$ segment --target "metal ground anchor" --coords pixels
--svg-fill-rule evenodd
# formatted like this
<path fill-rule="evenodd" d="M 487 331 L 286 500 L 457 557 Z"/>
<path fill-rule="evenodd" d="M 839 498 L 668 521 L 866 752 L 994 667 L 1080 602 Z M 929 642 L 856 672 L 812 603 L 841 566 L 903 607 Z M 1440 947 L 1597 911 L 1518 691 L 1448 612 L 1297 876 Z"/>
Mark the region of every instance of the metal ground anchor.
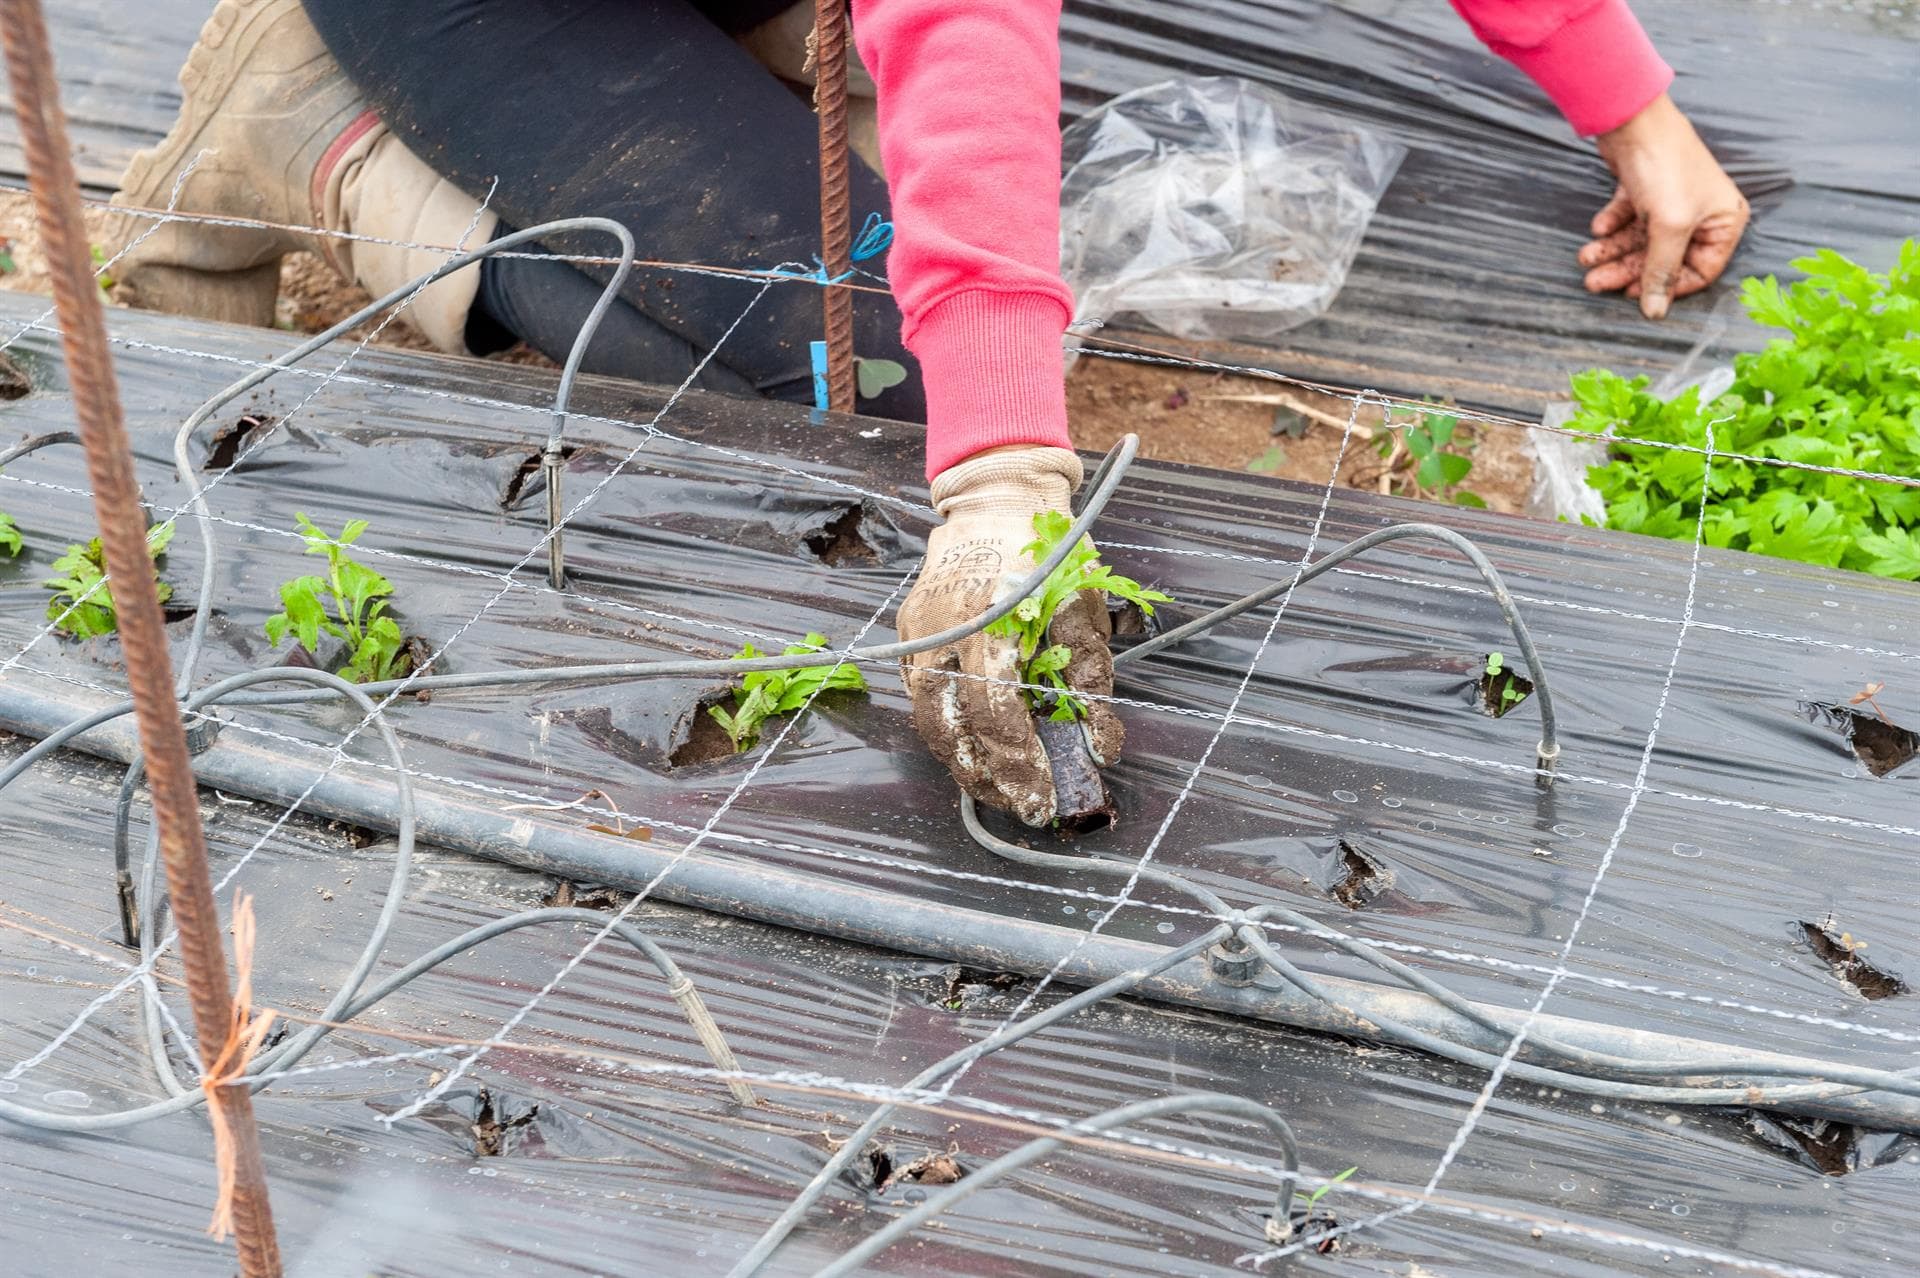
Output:
<path fill-rule="evenodd" d="M 547 538 L 549 583 L 555 589 L 564 589 L 566 582 L 562 526 L 562 483 L 565 455 L 561 445 L 553 440 L 542 450 L 541 467 L 546 488 L 548 533 Z"/>

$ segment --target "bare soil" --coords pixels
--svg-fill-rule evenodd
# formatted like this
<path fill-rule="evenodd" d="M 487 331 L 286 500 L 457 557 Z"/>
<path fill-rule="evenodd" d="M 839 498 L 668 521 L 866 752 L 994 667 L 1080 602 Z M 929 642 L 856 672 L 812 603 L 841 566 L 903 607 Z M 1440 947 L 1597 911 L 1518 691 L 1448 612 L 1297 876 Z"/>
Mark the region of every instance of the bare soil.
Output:
<path fill-rule="evenodd" d="M 1451 497 L 1419 491 L 1411 482 L 1412 461 L 1401 452 L 1392 469 L 1363 435 L 1381 426 L 1381 412 L 1369 407 L 1354 415 L 1359 431 L 1341 456 L 1341 442 L 1351 407 L 1348 401 L 1244 375 L 1128 362 L 1086 353 L 1077 360 L 1068 378 L 1069 419 L 1076 447 L 1102 453 L 1129 430 L 1140 435 L 1144 457 L 1324 484 L 1338 455 L 1341 487 L 1450 501 Z M 315 254 L 297 252 L 283 261 L 275 327 L 304 334 L 321 331 L 369 301 L 364 291 L 342 280 Z M 1517 430 L 1461 424 L 1457 448 L 1472 459 L 1473 469 L 1459 487 L 1478 495 L 1495 512 L 1522 513 L 1533 471 Z M 45 294 L 46 274 L 26 193 L 0 191 L 0 237 L 10 245 L 15 270 L 0 275 L 0 287 Z M 426 350 L 428 343 L 407 324 L 404 314 L 381 328 L 378 319 L 358 326 L 347 335 L 356 340 L 378 330 L 377 345 Z M 1214 362 L 1285 366 L 1285 354 L 1258 348 L 1224 352 L 1216 345 L 1206 355 Z M 501 362 L 552 367 L 551 361 L 522 345 L 488 358 Z M 90 234 L 99 241 L 106 212 L 92 207 L 86 212 Z M 1154 346 L 1178 351 L 1184 346 L 1174 339 L 1155 338 Z"/>

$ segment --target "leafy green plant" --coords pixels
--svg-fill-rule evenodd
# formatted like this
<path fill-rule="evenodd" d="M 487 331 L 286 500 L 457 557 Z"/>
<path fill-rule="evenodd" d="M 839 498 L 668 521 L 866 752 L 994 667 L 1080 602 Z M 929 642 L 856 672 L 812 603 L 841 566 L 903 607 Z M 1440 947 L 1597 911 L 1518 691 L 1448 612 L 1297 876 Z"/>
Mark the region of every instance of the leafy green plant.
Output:
<path fill-rule="evenodd" d="M 1344 1171 L 1330 1178 L 1326 1182 L 1309 1192 L 1303 1189 L 1296 1190 L 1296 1196 L 1304 1198 L 1306 1210 L 1311 1211 L 1317 1203 L 1331 1191 L 1334 1186 L 1345 1181 L 1357 1173 L 1357 1167 L 1350 1167 Z"/>
<path fill-rule="evenodd" d="M 23 538 L 13 518 L 0 511 L 0 549 L 4 551 L 9 558 L 18 557 L 24 546 Z"/>
<path fill-rule="evenodd" d="M 284 610 L 266 619 L 265 635 L 276 647 L 291 633 L 310 652 L 316 654 L 322 632 L 345 642 L 349 662 L 336 673 L 354 682 L 365 683 L 397 678 L 410 667 L 405 638 L 387 607 L 394 588 L 387 578 L 351 559 L 346 550 L 368 527 L 366 520 L 349 520 L 337 538 L 325 533 L 303 513 L 295 512 L 306 553 L 324 555 L 328 561 L 326 576 L 303 576 L 283 583 L 278 590 Z"/>
<path fill-rule="evenodd" d="M 817 693 L 832 690 L 865 691 L 867 686 L 858 667 L 843 663 L 747 673 L 735 691 L 736 707 L 732 713 L 719 706 L 709 707 L 708 713 L 724 729 L 738 753 L 751 747 L 758 738 L 761 725 L 770 717 L 796 711 Z M 801 644 L 786 646 L 782 655 L 798 655 L 826 650 L 826 636 L 810 632 Z M 739 661 L 767 656 L 749 642 L 733 658 Z"/>
<path fill-rule="evenodd" d="M 18 268 L 12 253 L 12 243 L 6 236 L 0 236 L 0 274 L 11 274 L 16 272 Z"/>
<path fill-rule="evenodd" d="M 54 592 L 45 612 L 56 631 L 78 638 L 90 638 L 116 633 L 118 624 L 116 605 L 106 575 L 103 545 L 97 536 L 84 545 L 72 543 L 51 567 L 55 575 L 42 583 Z M 172 522 L 151 526 L 147 534 L 148 555 L 156 561 L 163 555 L 175 532 Z M 154 577 L 159 600 L 164 604 L 172 595 L 172 586 L 159 578 L 157 567 Z"/>
<path fill-rule="evenodd" d="M 1397 460 L 1398 451 L 1402 446 L 1415 464 L 1408 479 L 1412 496 L 1448 500 L 1460 505 L 1485 508 L 1486 502 L 1475 493 L 1458 487 L 1470 474 L 1474 463 L 1457 438 L 1458 416 L 1442 413 L 1424 413 L 1419 421 L 1398 431 L 1384 431 L 1376 438 L 1376 451 L 1391 464 Z"/>
<path fill-rule="evenodd" d="M 1058 609 L 1081 590 L 1093 590 L 1136 604 L 1146 616 L 1152 616 L 1154 603 L 1169 602 L 1171 597 L 1115 573 L 1100 563 L 1095 549 L 1083 539 L 1048 576 L 1041 586 L 1006 616 L 986 627 L 986 633 L 1018 640 L 1023 684 L 1040 685 L 1053 691 L 1028 689 L 1025 696 L 1037 710 L 1052 704 L 1050 718 L 1062 722 L 1085 717 L 1085 704 L 1069 692 L 1062 673 L 1071 662 L 1071 649 L 1065 645 L 1048 643 L 1048 630 Z M 1049 556 L 1071 529 L 1072 520 L 1062 512 L 1042 511 L 1032 517 L 1036 538 L 1023 549 L 1037 564 Z"/>
<path fill-rule="evenodd" d="M 1911 531 L 1920 520 L 1920 488 L 1728 457 L 1728 453 L 1827 467 L 1901 475 L 1920 474 L 1920 241 L 1908 240 L 1891 272 L 1876 274 L 1828 249 L 1793 263 L 1807 278 L 1784 288 L 1774 276 L 1745 280 L 1741 299 L 1754 321 L 1785 332 L 1762 351 L 1735 356 L 1733 383 L 1725 393 L 1703 405 L 1696 387 L 1664 400 L 1646 391 L 1648 381 L 1594 369 L 1573 377 L 1574 431 L 1651 440 L 1645 445 L 1610 439 L 1608 462 L 1589 469 L 1588 478 L 1605 500 L 1607 527 L 1691 542 L 1700 524 L 1706 544 L 1901 579 L 1920 579 L 1920 544 Z M 1704 450 L 1711 424 L 1714 453 L 1704 521 L 1700 519 L 1706 456 L 1658 445 Z"/>

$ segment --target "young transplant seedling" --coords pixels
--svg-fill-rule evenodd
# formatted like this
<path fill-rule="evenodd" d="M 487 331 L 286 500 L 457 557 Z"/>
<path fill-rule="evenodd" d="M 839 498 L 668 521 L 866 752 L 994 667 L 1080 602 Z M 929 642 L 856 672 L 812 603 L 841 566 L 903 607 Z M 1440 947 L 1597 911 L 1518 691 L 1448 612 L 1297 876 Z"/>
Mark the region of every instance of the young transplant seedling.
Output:
<path fill-rule="evenodd" d="M 353 682 L 366 683 L 400 677 L 409 666 L 405 638 L 386 608 L 394 587 L 385 577 L 353 560 L 345 549 L 369 527 L 365 520 L 349 520 L 337 538 L 328 535 L 303 513 L 295 512 L 300 534 L 306 543 L 306 553 L 326 555 L 329 567 L 326 576 L 303 576 L 284 583 L 278 588 L 284 611 L 267 618 L 264 629 L 269 641 L 276 646 L 290 633 L 311 653 L 316 653 L 321 632 L 344 641 L 349 660 L 337 673 Z"/>
<path fill-rule="evenodd" d="M 76 638 L 91 638 L 116 633 L 118 622 L 116 607 L 106 575 L 103 545 L 97 536 L 86 544 L 72 544 L 52 566 L 55 575 L 42 583 L 54 591 L 45 613 L 57 631 Z M 150 557 L 156 560 L 164 553 L 174 534 L 174 524 L 165 523 L 149 527 L 147 538 Z M 160 579 L 156 568 L 155 579 L 159 602 L 165 603 L 172 595 L 172 586 Z"/>
<path fill-rule="evenodd" d="M 22 551 L 24 544 L 22 536 L 14 520 L 4 512 L 0 512 L 0 548 L 10 558 L 17 557 Z"/>
<path fill-rule="evenodd" d="M 1505 665 L 1503 654 L 1494 650 L 1488 656 L 1484 673 L 1484 679 L 1489 701 L 1494 703 L 1496 717 L 1503 714 L 1526 697 L 1527 693 L 1519 684 L 1519 676 Z"/>
<path fill-rule="evenodd" d="M 1048 576 L 1041 586 L 1006 616 L 988 626 L 985 632 L 1018 640 L 1023 683 L 1052 688 L 1052 692 L 1030 688 L 1025 695 L 1036 710 L 1051 707 L 1050 719 L 1063 722 L 1085 717 L 1085 704 L 1071 693 L 1061 673 L 1069 666 L 1073 655 L 1067 645 L 1048 643 L 1048 630 L 1058 609 L 1080 591 L 1090 589 L 1136 604 L 1146 616 L 1152 616 L 1155 603 L 1170 602 L 1172 597 L 1114 573 L 1099 562 L 1097 551 L 1084 540 Z M 1037 564 L 1051 554 L 1071 528 L 1072 521 L 1065 513 L 1045 511 L 1036 513 L 1032 523 L 1037 537 L 1023 549 Z"/>
<path fill-rule="evenodd" d="M 795 711 L 817 693 L 832 690 L 865 691 L 867 687 L 859 668 L 843 662 L 835 664 L 803 667 L 787 670 L 759 671 L 746 674 L 735 691 L 736 707 L 732 713 L 717 705 L 707 711 L 733 742 L 736 752 L 744 751 L 756 743 L 762 723 L 770 717 Z M 801 644 L 785 647 L 784 656 L 824 651 L 827 641 L 824 635 L 810 632 Z M 744 660 L 767 656 L 748 642 L 733 659 Z"/>

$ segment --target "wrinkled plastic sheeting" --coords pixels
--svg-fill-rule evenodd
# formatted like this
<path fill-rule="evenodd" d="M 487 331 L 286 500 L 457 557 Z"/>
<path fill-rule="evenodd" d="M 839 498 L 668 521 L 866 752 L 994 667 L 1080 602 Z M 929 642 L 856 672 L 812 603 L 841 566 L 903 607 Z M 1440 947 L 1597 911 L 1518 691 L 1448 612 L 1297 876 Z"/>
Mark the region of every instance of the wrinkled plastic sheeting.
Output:
<path fill-rule="evenodd" d="M 1721 286 L 1677 304 L 1666 323 L 1650 323 L 1618 295 L 1587 295 L 1574 256 L 1614 183 L 1588 143 L 1575 137 L 1542 93 L 1520 73 L 1485 50 L 1446 2 L 1422 0 L 1068 0 L 1063 19 L 1063 73 L 1070 116 L 1167 77 L 1236 76 L 1276 89 L 1295 102 L 1391 135 L 1410 153 L 1382 200 L 1336 305 L 1320 318 L 1287 332 L 1272 366 L 1294 374 L 1530 415 L 1565 392 L 1567 375 L 1595 365 L 1659 376 L 1694 344 L 1718 300 L 1743 275 L 1790 272 L 1790 261 L 1824 245 L 1883 270 L 1920 218 L 1920 176 L 1907 160 L 1920 145 L 1920 5 L 1803 0 L 1638 0 L 1633 6 L 1678 77 L 1672 93 L 1754 203 L 1755 221 Z"/>
<path fill-rule="evenodd" d="M 1392 521 L 1441 518 L 1475 539 L 1507 577 L 1557 684 L 1565 754 L 1551 791 L 1533 784 L 1534 707 L 1486 714 L 1478 680 L 1489 650 L 1514 651 L 1477 579 L 1451 552 L 1403 542 L 1298 590 L 1260 652 L 1271 614 L 1253 615 L 1122 673 L 1129 751 L 1112 773 L 1121 824 L 1076 846 L 1086 854 L 1153 860 L 1246 906 L 1279 902 L 1395 951 L 1466 996 L 1518 1009 L 1535 999 L 1603 861 L 1610 867 L 1547 1012 L 1643 1030 L 1903 1068 L 1920 1019 L 1913 994 L 1868 1001 L 1809 940 L 1807 925 L 1867 942 L 1866 960 L 1914 985 L 1920 864 L 1909 854 L 1917 764 L 1872 776 L 1835 723 L 1804 711 L 1884 680 L 1879 703 L 1896 723 L 1920 723 L 1909 667 L 1920 609 L 1912 586 L 1713 550 L 1702 555 L 1688 613 L 1688 546 L 1336 491 L 1319 534 L 1322 551 Z M 925 542 L 920 438 L 901 424 L 825 419 L 790 406 L 689 393 L 648 433 L 666 391 L 587 379 L 569 435 L 568 494 L 605 485 L 567 529 L 570 590 L 545 588 L 542 511 L 527 470 L 548 430 L 552 373 L 369 348 L 208 493 L 221 553 L 204 681 L 285 659 L 260 633 L 281 581 L 311 570 L 292 512 L 331 528 L 368 518 L 354 553 L 394 581 L 396 614 L 453 672 L 769 648 L 815 629 L 838 641 L 884 635 Z M 669 1273 L 722 1269 L 819 1164 L 823 1103 L 784 1096 L 744 1133 L 720 1090 L 633 1077 L 594 1052 L 564 1061 L 497 1054 L 478 1072 L 513 1119 L 542 1104 L 523 1162 L 475 1158 L 459 1111 L 388 1134 L 374 1122 L 423 1086 L 425 1066 L 354 1078 L 344 1098 L 319 1074 L 265 1097 L 276 1201 L 315 1257 L 348 1244 L 401 1257 L 380 1272 L 602 1272 L 629 1264 L 639 1235 Z M 951 782 L 915 739 L 895 671 L 871 668 L 869 694 L 825 700 L 771 748 L 671 767 L 674 746 L 713 684 L 695 680 L 445 693 L 388 709 L 412 769 L 478 803 L 563 803 L 600 788 L 671 849 L 710 826 L 696 855 L 814 875 L 888 894 L 1076 927 L 1104 906 L 1111 878 L 1018 870 L 971 845 L 958 825 Z M 1869 1167 L 1829 1184 L 1734 1115 L 1665 1113 L 1506 1087 L 1447 1179 L 1447 1193 L 1655 1240 L 1655 1249 L 1605 1247 L 1432 1209 L 1368 1233 L 1381 1271 L 1663 1273 L 1662 1239 L 1849 1273 L 1901 1273 L 1911 1147 L 1850 1135 Z M 1483 1078 L 1429 1059 L 1187 1013 L 1123 1008 L 1066 1026 L 970 1074 L 965 1095 L 1078 1116 L 1180 1085 L 1278 1100 L 1322 1175 L 1353 1165 L 1403 1190 L 1423 1186 Z M 707 989 L 746 1066 L 896 1082 L 994 1023 L 951 1019 L 946 1003 L 1018 1006 L 897 957 L 843 978 L 832 956 L 870 951 L 700 921 L 663 938 Z M 1257 1242 L 1260 1183 L 1211 1171 L 1066 1156 L 958 1214 L 932 1254 L 904 1249 L 878 1272 L 1218 1273 Z M 154 1256 L 141 1272 L 206 1272 L 204 1129 L 181 1118 L 117 1143 L 9 1136 L 11 1203 L 44 1216 L 62 1261 Z M 1175 594 L 1174 622 L 1291 569 L 1321 508 L 1321 490 L 1215 471 L 1139 464 L 1096 531 L 1116 569 Z M 59 446 L 7 466 L 0 494 L 27 547 L 0 570 L 0 654 L 24 652 L 0 687 L 121 686 L 116 644 L 43 639 L 46 564 L 93 529 L 80 450 Z M 185 501 L 169 462 L 176 423 L 286 337 L 115 310 L 116 355 L 143 488 L 157 510 Z M 6 901 L 110 946 L 115 926 L 103 835 L 116 774 L 95 770 L 85 782 L 0 795 Z M 360 943 L 385 862 L 274 857 L 270 841 L 253 880 L 287 975 L 264 992 L 307 1007 Z M 698 1047 L 633 956 L 601 950 L 523 1030 L 694 1065 Z M 484 1038 L 553 975 L 580 936 L 500 942 L 402 999 L 391 1023 Z M 388 954 L 397 961 L 549 885 L 498 865 L 443 871 Z M 0 1022 L 13 1061 L 53 1035 L 112 969 L 34 947 L 21 1008 Z M 146 1095 L 121 1022 L 108 1022 L 32 1081 L 36 1094 Z M 328 704 L 227 710 L 224 734 L 327 760 L 359 713 Z M 32 435 L 73 423 L 56 339 L 35 330 L 14 346 L 38 389 L 0 407 L 0 431 Z M 338 361 L 324 357 L 222 411 L 189 453 L 203 460 L 222 431 L 291 412 Z M 1169 944 L 1201 927 L 1186 901 L 1145 886 L 1104 931 Z M 786 1272 L 810 1272 L 893 1207 L 821 1215 Z M 937 1115 L 906 1120 L 919 1153 L 959 1140 L 982 1162 L 1018 1142 Z M 279 809 L 209 800 L 229 865 Z M 1180 1120 L 1158 1134 L 1259 1159 L 1271 1152 L 1234 1124 Z M 1275 941 L 1308 972 L 1375 979 L 1316 939 L 1280 929 Z M 185 527 L 163 565 L 185 605 L 199 580 L 198 536 Z M 387 761 L 361 734 L 339 766 L 377 780 Z M 0 322 L 31 319 L 37 299 L 0 296 Z M 325 1058 L 396 1050 L 374 1034 Z M 1639 775 L 1656 706 L 1664 706 L 1655 750 Z"/>
<path fill-rule="evenodd" d="M 1469 996 L 1523 1007 L 1603 856 L 1614 867 L 1551 1010 L 1639 1028 L 1738 1043 L 1764 1023 L 1773 1049 L 1859 1060 L 1873 1042 L 1822 1018 L 1920 1034 L 1920 1008 L 1904 997 L 1868 1003 L 1810 949 L 1799 925 L 1833 913 L 1878 964 L 1917 984 L 1920 862 L 1900 855 L 1920 763 L 1872 777 L 1838 731 L 1806 722 L 1802 704 L 1840 704 L 1872 681 L 1896 724 L 1920 728 L 1920 699 L 1900 677 L 1920 609 L 1913 586 L 1727 552 L 1705 553 L 1653 764 L 1626 832 L 1614 839 L 1687 605 L 1690 546 L 1336 491 L 1318 537 L 1322 551 L 1394 521 L 1443 518 L 1484 547 L 1519 600 L 1557 687 L 1563 780 L 1542 792 L 1530 774 L 1538 728 L 1533 706 L 1485 714 L 1478 680 L 1491 650 L 1515 651 L 1476 574 L 1448 550 L 1398 542 L 1296 592 L 1256 665 L 1265 620 L 1250 615 L 1124 673 L 1120 694 L 1169 709 L 1130 708 L 1127 759 L 1109 776 L 1123 815 L 1117 829 L 1079 842 L 1082 851 L 1136 858 L 1172 818 L 1156 859 L 1244 905 L 1272 901 L 1348 921 L 1363 934 L 1433 950 L 1421 962 Z M 566 529 L 570 590 L 547 590 L 537 555 L 545 503 L 524 491 L 501 505 L 545 437 L 548 375 L 369 350 L 210 492 L 222 554 L 203 680 L 285 659 L 260 633 L 283 581 L 311 570 L 292 512 L 329 527 L 369 519 L 356 551 L 393 581 L 402 629 L 448 651 L 436 668 L 454 671 L 776 649 L 814 630 L 837 642 L 888 635 L 926 529 L 920 440 L 911 427 L 878 424 L 857 446 L 791 407 L 703 395 L 681 399 L 656 435 L 587 420 L 569 430 L 568 494 L 600 493 Z M 1071 922 L 1105 879 L 1012 872 L 960 832 L 950 780 L 916 740 L 894 669 L 869 669 L 870 693 L 825 697 L 768 760 L 753 752 L 670 766 L 717 679 L 459 691 L 392 711 L 415 767 L 503 803 L 568 801 L 597 788 L 677 843 L 757 767 L 718 835 L 699 851 L 1046 922 Z M 1096 531 L 1117 569 L 1176 596 L 1169 623 L 1236 597 L 1299 561 L 1322 491 L 1208 470 L 1139 464 Z M 186 501 L 169 462 L 173 427 L 245 360 L 274 351 L 277 336 L 116 311 L 128 408 L 148 500 L 163 510 Z M 78 449 L 36 452 L 0 474 L 0 504 L 22 528 L 28 551 L 0 576 L 0 651 L 13 652 L 45 623 L 44 564 L 92 528 Z M 44 391 L 0 407 L 0 424 L 34 432 L 71 424 L 53 339 L 35 332 L 15 345 Z M 38 641 L 11 674 L 115 686 L 114 642 Z M 236 726 L 303 739 L 323 753 L 360 718 L 345 705 L 232 710 Z M 664 397 L 650 387 L 597 385 L 585 407 L 645 423 Z M 215 424 L 287 412 L 322 373 L 270 383 Z M 1370 906 L 1350 914 L 1338 901 L 1353 850 L 1386 870 Z M 183 529 L 166 560 L 182 606 L 199 578 L 198 537 Z M 1107 931 L 1152 942 L 1183 916 L 1150 908 L 1118 914 Z M 871 531 L 831 563 L 813 545 L 850 520 Z M 1372 979 L 1372 971 L 1300 942 L 1307 968 Z M 1712 993 L 1707 1003 L 1640 994 L 1641 987 Z M 29 315 L 33 299 L 0 298 L 0 315 Z M 1220 723 L 1253 665 L 1230 731 Z"/>
<path fill-rule="evenodd" d="M 212 7 L 210 0 L 146 0 L 135 6 L 108 0 L 54 0 L 44 5 L 61 96 L 75 153 L 75 164 L 81 185 L 98 192 L 112 192 L 134 152 L 158 141 L 172 124 L 180 102 L 177 76 L 193 40 Z M 0 172 L 19 182 L 26 172 L 10 93 L 0 94 Z"/>
<path fill-rule="evenodd" d="M 1076 326 L 1132 319 L 1184 338 L 1269 339 L 1326 311 L 1334 302 L 1382 192 L 1406 151 L 1381 134 L 1293 104 L 1273 90 L 1229 76 L 1148 85 L 1104 104 L 1067 129 L 1062 142 L 1067 169 L 1062 192 L 1063 275 L 1077 297 Z"/>
<path fill-rule="evenodd" d="M 511 1041 L 567 1049 L 563 1054 L 496 1051 L 411 1123 L 379 1121 L 428 1088 L 447 1060 L 382 1060 L 421 1045 L 382 1030 L 483 1039 L 558 971 L 592 932 L 582 925 L 514 932 L 407 988 L 307 1059 L 326 1071 L 279 1081 L 255 1100 L 276 1221 L 290 1278 L 723 1274 L 865 1113 L 859 1098 L 760 1087 L 764 1104 L 742 1111 L 718 1083 L 628 1070 L 626 1061 L 698 1068 L 708 1063 L 646 959 L 606 943 L 526 1020 Z M 1427 1211 L 1353 1234 L 1337 1256 L 1298 1256 L 1283 1272 L 1671 1278 L 1670 1246 L 1714 1248 L 1841 1273 L 1898 1278 L 1920 1168 L 1870 1140 L 1854 1146 L 1880 1163 L 1834 1180 L 1808 1167 L 1791 1134 L 1752 1113 L 1691 1113 L 1672 1125 L 1655 1112 L 1506 1088 L 1446 1181 L 1446 1198 L 1504 1219 Z M 1406 1053 L 1371 1051 L 1284 1029 L 1119 1001 L 1091 1010 L 968 1072 L 959 1099 L 1076 1119 L 1178 1088 L 1246 1095 L 1277 1106 L 1297 1131 L 1306 1170 L 1405 1194 L 1418 1189 L 1473 1099 L 1483 1076 Z M 631 916 L 696 982 L 746 1068 L 890 1084 L 992 1030 L 1033 992 L 1033 983 L 648 902 Z M 1064 1151 L 974 1199 L 867 1268 L 876 1276 L 1081 1274 L 1211 1278 L 1259 1246 L 1273 1182 L 1227 1167 L 1102 1150 Z M 203 1235 L 214 1187 L 205 1119 L 178 1115 L 116 1135 L 75 1138 L 0 1127 L 0 1228 L 10 1278 L 118 1273 L 184 1278 L 231 1272 L 231 1247 Z M 271 1006 L 306 1008 L 346 970 L 385 891 L 392 844 L 357 847 L 350 832 L 299 816 L 274 830 L 278 806 L 204 797 L 212 870 L 222 876 L 264 838 L 237 881 L 252 894 L 263 940 L 254 968 L 257 998 Z M 120 957 L 108 851 L 118 768 L 64 755 L 0 794 L 5 912 L 77 946 Z M 767 1272 L 776 1278 L 810 1274 L 933 1190 L 903 1179 L 880 1192 L 874 1171 L 947 1151 L 969 1172 L 1028 1139 L 961 1109 L 900 1113 L 875 1146 L 886 1162 L 859 1159 Z M 385 959 L 395 966 L 470 927 L 553 898 L 554 879 L 431 850 L 422 854 Z M 80 951 L 0 926 L 0 1070 L 38 1050 L 120 972 Z M 132 1002 L 123 997 L 50 1059 L 5 1086 L 9 1100 L 96 1114 L 157 1097 Z M 1258 1166 L 1273 1161 L 1262 1130 L 1204 1117 L 1146 1125 L 1141 1137 Z M 1652 1244 L 1615 1247 L 1528 1229 L 1536 1216 Z M 1334 1191 L 1320 1204 L 1346 1223 L 1391 1205 Z"/>

